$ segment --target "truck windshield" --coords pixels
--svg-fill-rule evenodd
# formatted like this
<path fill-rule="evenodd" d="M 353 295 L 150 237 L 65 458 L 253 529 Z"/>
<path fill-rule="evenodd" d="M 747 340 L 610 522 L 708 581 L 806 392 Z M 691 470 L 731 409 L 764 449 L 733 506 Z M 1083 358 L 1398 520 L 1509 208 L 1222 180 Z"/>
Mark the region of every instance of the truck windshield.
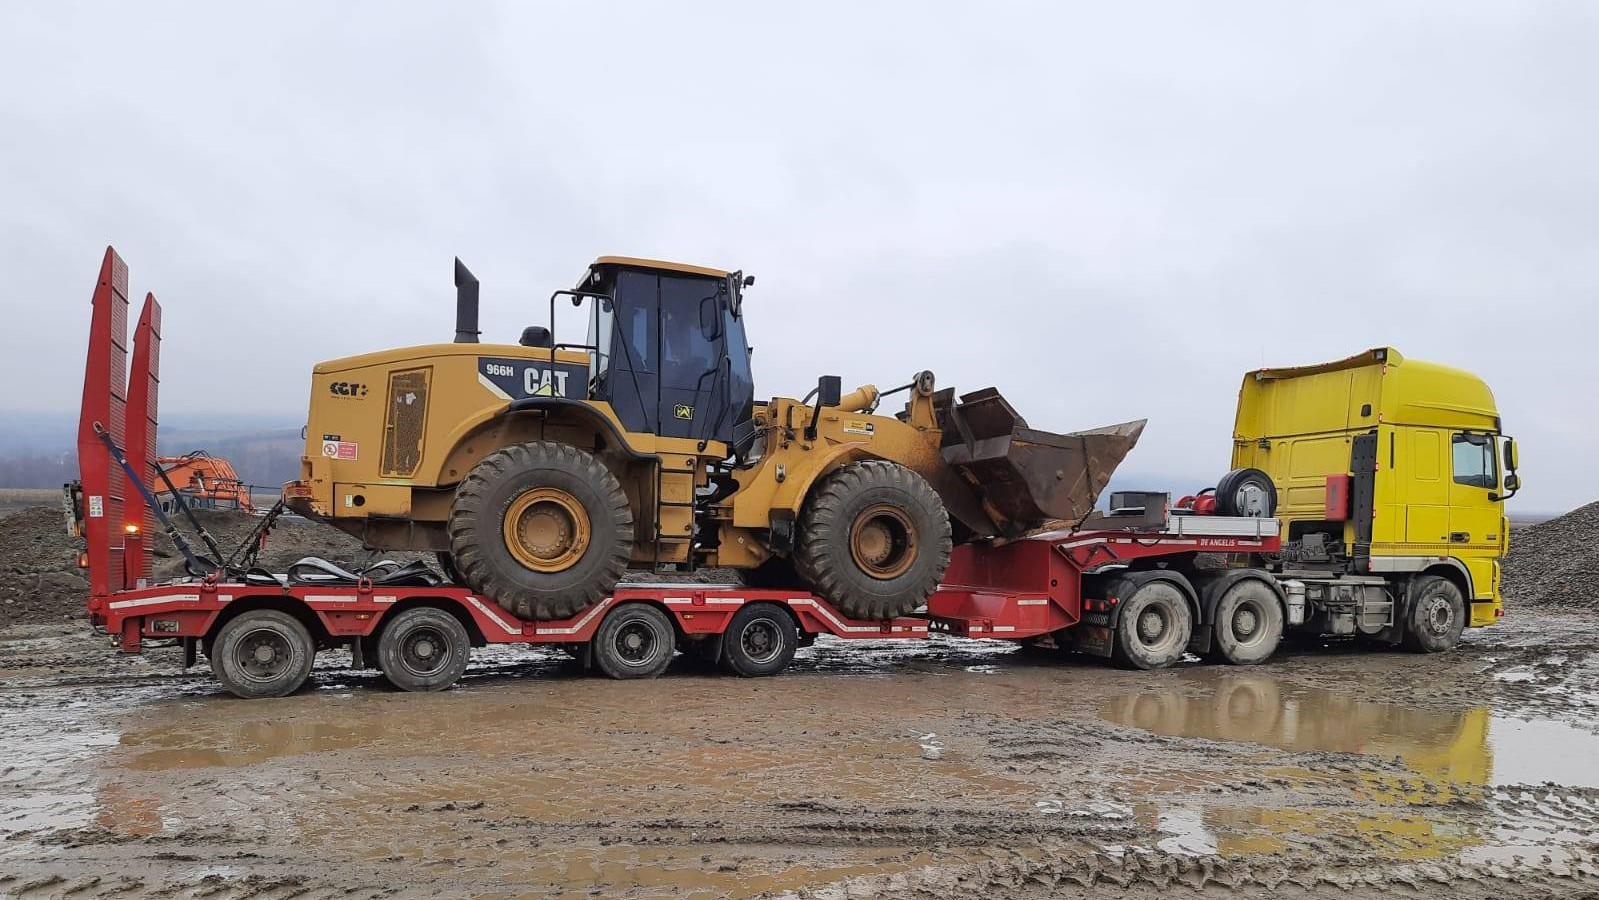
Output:
<path fill-rule="evenodd" d="M 1459 484 L 1494 489 L 1498 484 L 1495 443 L 1490 435 L 1462 433 L 1453 436 L 1453 480 Z"/>

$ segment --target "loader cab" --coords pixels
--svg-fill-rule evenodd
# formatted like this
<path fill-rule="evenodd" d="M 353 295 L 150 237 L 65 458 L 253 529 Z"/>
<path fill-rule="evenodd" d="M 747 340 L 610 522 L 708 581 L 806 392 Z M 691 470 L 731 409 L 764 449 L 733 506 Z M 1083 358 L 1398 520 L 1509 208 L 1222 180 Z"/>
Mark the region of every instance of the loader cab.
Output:
<path fill-rule="evenodd" d="M 577 289 L 608 298 L 593 302 L 589 329 L 591 397 L 609 403 L 628 432 L 736 444 L 752 430 L 753 385 L 741 306 L 742 274 L 692 266 L 619 257 L 601 257 L 586 273 Z"/>

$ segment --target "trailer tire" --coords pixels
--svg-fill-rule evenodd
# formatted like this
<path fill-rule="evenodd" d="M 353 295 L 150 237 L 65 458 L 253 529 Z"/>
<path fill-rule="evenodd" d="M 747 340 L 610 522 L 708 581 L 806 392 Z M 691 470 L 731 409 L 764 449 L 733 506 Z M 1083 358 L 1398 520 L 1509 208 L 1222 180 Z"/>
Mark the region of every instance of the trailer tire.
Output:
<path fill-rule="evenodd" d="M 1403 641 L 1405 647 L 1415 652 L 1434 653 L 1450 650 L 1456 645 L 1465 625 L 1466 607 L 1464 596 L 1458 585 L 1446 578 L 1439 576 L 1422 576 L 1413 582 L 1409 591 Z"/>
<path fill-rule="evenodd" d="M 257 609 L 244 612 L 227 622 L 216 634 L 209 657 L 213 673 L 228 691 L 241 698 L 256 699 L 285 696 L 298 690 L 309 677 L 315 657 L 315 644 L 304 624 L 290 614 L 275 610 Z"/>
<path fill-rule="evenodd" d="M 1268 586 L 1255 578 L 1246 578 L 1235 583 L 1226 590 L 1218 601 L 1214 612 L 1212 630 L 1213 648 L 1210 658 L 1236 665 L 1253 665 L 1265 662 L 1273 655 L 1283 635 L 1284 615 L 1277 594 Z"/>
<path fill-rule="evenodd" d="M 412 692 L 429 692 L 443 690 L 455 684 L 466 670 L 471 650 L 470 636 L 459 620 L 448 612 L 432 607 L 416 607 L 399 612 L 384 624 L 377 646 L 377 664 L 387 680 L 399 689 Z"/>
<path fill-rule="evenodd" d="M 448 521 L 451 558 L 466 585 L 522 619 L 545 620 L 566 618 L 610 594 L 625 572 L 631 556 L 634 526 L 627 495 L 614 475 L 591 454 L 559 442 L 540 441 L 511 445 L 489 454 L 477 463 L 458 487 Z"/>
<path fill-rule="evenodd" d="M 1114 630 L 1114 654 L 1118 661 L 1129 667 L 1146 670 L 1165 668 L 1180 660 L 1192 636 L 1193 616 L 1188 599 L 1176 585 L 1164 580 L 1150 580 L 1138 587 L 1130 596 L 1123 598 Z"/>
<path fill-rule="evenodd" d="M 734 614 L 722 639 L 721 667 L 729 673 L 743 677 L 756 677 L 773 675 L 783 670 L 792 660 L 798 647 L 798 632 L 793 619 L 785 609 L 770 603 L 745 604 Z"/>
<path fill-rule="evenodd" d="M 592 654 L 595 662 L 602 672 L 614 679 L 654 678 L 662 674 L 671 662 L 675 652 L 675 631 L 667 615 L 658 608 L 647 603 L 633 602 L 619 605 L 609 612 L 599 627 L 592 641 Z"/>
<path fill-rule="evenodd" d="M 886 621 L 919 608 L 937 587 L 948 564 L 952 545 L 950 522 L 941 498 L 919 474 L 901 465 L 881 460 L 870 460 L 841 467 L 823 478 L 811 491 L 802 518 L 794 555 L 797 571 L 815 591 L 846 615 L 861 620 Z"/>
<path fill-rule="evenodd" d="M 1218 515 L 1226 516 L 1270 518 L 1275 514 L 1278 500 L 1276 487 L 1271 477 L 1262 470 L 1254 468 L 1243 468 L 1230 471 L 1219 480 L 1215 492 Z"/>

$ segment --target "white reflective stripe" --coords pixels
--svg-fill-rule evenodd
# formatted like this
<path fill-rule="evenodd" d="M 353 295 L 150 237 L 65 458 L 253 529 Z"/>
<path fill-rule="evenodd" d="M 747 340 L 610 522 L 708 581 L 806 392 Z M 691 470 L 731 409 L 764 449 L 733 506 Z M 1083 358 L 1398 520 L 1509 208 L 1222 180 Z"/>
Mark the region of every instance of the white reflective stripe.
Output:
<path fill-rule="evenodd" d="M 361 598 L 347 595 L 311 595 L 307 594 L 304 599 L 307 603 L 319 602 L 329 602 L 333 603 L 356 602 Z"/>
<path fill-rule="evenodd" d="M 791 605 L 805 605 L 811 607 L 814 611 L 833 625 L 837 630 L 847 633 L 884 633 L 884 629 L 878 625 L 860 626 L 851 626 L 845 624 L 817 600 L 808 598 L 797 598 L 786 601 Z M 911 630 L 918 633 L 925 631 L 925 627 L 912 627 Z"/>
<path fill-rule="evenodd" d="M 467 596 L 466 601 L 486 616 L 493 620 L 502 629 L 509 634 L 520 635 L 521 629 L 508 624 L 494 611 L 477 598 L 472 596 Z"/>
<path fill-rule="evenodd" d="M 663 597 L 663 602 L 670 605 L 686 605 L 692 603 L 692 598 L 684 597 Z"/>
<path fill-rule="evenodd" d="M 614 602 L 616 598 L 608 598 L 593 608 L 572 626 L 564 628 L 535 628 L 536 634 L 573 635 L 579 632 L 601 612 Z"/>
<path fill-rule="evenodd" d="M 374 596 L 374 601 L 378 603 L 386 603 L 391 604 L 397 602 L 397 597 L 390 595 L 384 595 L 382 596 Z"/>
<path fill-rule="evenodd" d="M 992 626 L 989 630 L 996 632 L 1012 632 L 1016 631 L 1016 626 Z"/>
<path fill-rule="evenodd" d="M 704 602 L 707 604 L 724 605 L 743 605 L 746 601 L 742 598 L 717 598 L 707 597 Z"/>
<path fill-rule="evenodd" d="M 218 594 L 218 600 L 223 603 L 227 603 L 233 601 L 233 596 L 229 594 Z"/>
<path fill-rule="evenodd" d="M 1047 598 L 1033 598 L 1029 599 L 1021 599 L 1016 601 L 1017 606 L 1022 606 L 1045 605 L 1049 602 Z"/>
<path fill-rule="evenodd" d="M 199 602 L 201 598 L 199 594 L 178 594 L 118 601 L 114 601 L 109 604 L 109 608 L 114 609 L 134 608 L 173 602 Z"/>

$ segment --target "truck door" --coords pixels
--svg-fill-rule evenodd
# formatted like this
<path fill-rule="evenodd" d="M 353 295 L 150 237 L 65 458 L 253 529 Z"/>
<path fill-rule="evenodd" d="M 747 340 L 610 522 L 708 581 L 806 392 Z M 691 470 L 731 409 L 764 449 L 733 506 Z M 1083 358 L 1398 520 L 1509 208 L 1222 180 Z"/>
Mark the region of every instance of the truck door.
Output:
<path fill-rule="evenodd" d="M 677 277 L 662 275 L 660 279 L 660 307 L 661 357 L 658 423 L 660 436 L 710 440 L 721 416 L 715 400 L 721 386 L 722 354 L 721 337 L 725 287 L 724 281 L 697 277 Z"/>
<path fill-rule="evenodd" d="M 1395 555 L 1428 555 L 1446 553 L 1449 544 L 1451 487 L 1448 471 L 1447 442 L 1448 433 L 1441 430 L 1412 428 L 1401 431 L 1401 438 L 1409 447 L 1409 452 L 1399 465 L 1409 464 L 1409 475 L 1405 477 L 1406 499 L 1405 542 L 1412 546 L 1388 553 Z"/>
<path fill-rule="evenodd" d="M 1471 574 L 1475 599 L 1487 599 L 1492 596 L 1494 565 L 1500 551 L 1503 521 L 1501 503 L 1490 498 L 1499 488 L 1496 443 L 1492 435 L 1483 433 L 1457 432 L 1451 435 L 1451 462 L 1449 555 L 1461 560 Z"/>

